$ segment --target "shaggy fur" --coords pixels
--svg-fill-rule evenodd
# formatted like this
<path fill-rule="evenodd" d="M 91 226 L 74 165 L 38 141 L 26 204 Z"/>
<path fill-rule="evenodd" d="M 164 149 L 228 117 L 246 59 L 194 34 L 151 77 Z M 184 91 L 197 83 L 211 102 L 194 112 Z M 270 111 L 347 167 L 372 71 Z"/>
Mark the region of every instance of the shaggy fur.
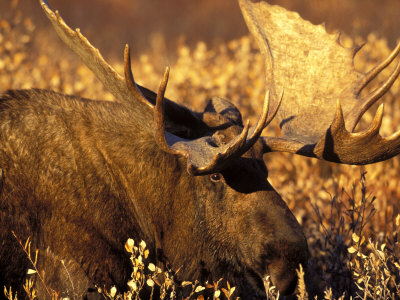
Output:
<path fill-rule="evenodd" d="M 141 129 L 128 109 L 119 103 L 88 100 L 42 90 L 8 91 L 0 97 L 0 166 L 3 171 L 2 186 L 0 197 L 0 282 L 17 290 L 21 288 L 29 264 L 11 231 L 23 240 L 31 237 L 33 249 L 39 249 L 38 269 L 45 273 L 47 285 L 65 296 L 86 296 L 95 285 L 110 287 L 115 284 L 119 291 L 126 290 L 131 271 L 129 258 L 123 247 L 127 239 L 145 240 L 151 251 L 151 259 L 170 264 L 174 270 L 180 268 L 178 280 L 216 280 L 223 277 L 236 286 L 242 299 L 264 298 L 261 277 L 270 273 L 274 282 L 283 293 L 291 293 L 296 282 L 295 271 L 299 263 L 306 264 L 308 253 L 306 241 L 299 225 L 283 201 L 267 181 L 267 170 L 262 159 L 262 146 L 260 140 L 242 157 L 237 159 L 223 171 L 220 182 L 215 182 L 208 176 L 192 176 L 186 170 L 186 162 L 184 158 L 162 152 L 155 143 L 153 136 Z M 220 131 L 221 143 L 228 141 L 242 130 L 240 114 L 233 106 L 227 115 L 210 110 L 200 114 L 192 114 L 197 119 L 193 128 L 181 125 L 177 131 L 186 137 L 203 135 L 205 128 L 211 128 L 225 121 Z M 63 266 L 61 260 L 65 262 L 73 283 L 74 290 Z M 46 297 L 42 287 L 38 286 L 41 300 Z M 167 111 L 167 119 L 172 120 L 173 116 Z"/>

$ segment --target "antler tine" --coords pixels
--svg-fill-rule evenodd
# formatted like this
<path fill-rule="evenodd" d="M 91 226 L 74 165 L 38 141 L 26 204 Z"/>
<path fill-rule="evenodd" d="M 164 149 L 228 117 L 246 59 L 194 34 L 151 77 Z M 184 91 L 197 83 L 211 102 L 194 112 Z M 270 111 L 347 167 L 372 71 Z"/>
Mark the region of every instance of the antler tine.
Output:
<path fill-rule="evenodd" d="M 191 173 L 200 175 L 201 174 L 205 174 L 213 172 L 218 170 L 224 166 L 228 162 L 230 158 L 234 157 L 239 156 L 244 153 L 240 150 L 245 147 L 246 143 L 246 139 L 249 131 L 249 126 L 250 122 L 247 121 L 240 135 L 236 136 L 232 141 L 227 144 L 221 152 L 217 152 L 214 156 L 212 160 L 208 165 L 200 167 L 195 167 L 192 165 L 188 166 L 188 169 Z"/>
<path fill-rule="evenodd" d="M 386 59 L 380 64 L 369 71 L 362 79 L 359 84 L 356 88 L 356 95 L 359 96 L 361 92 L 373 79 L 391 63 L 396 57 L 400 52 L 400 41 L 396 47 Z"/>
<path fill-rule="evenodd" d="M 225 157 L 225 158 L 229 157 L 235 153 L 238 153 L 242 147 L 243 148 L 246 145 L 247 139 L 248 134 L 250 126 L 250 122 L 248 119 L 240 135 L 235 138 L 229 143 L 226 146 L 223 152 L 219 153 L 216 158 L 216 160 L 220 158 Z M 241 151 L 240 156 L 242 153 Z"/>
<path fill-rule="evenodd" d="M 267 90 L 264 102 L 262 115 L 260 117 L 256 125 L 251 129 L 252 133 L 248 138 L 249 126 L 250 122 L 248 120 L 243 128 L 242 133 L 229 143 L 225 147 L 224 151 L 217 154 L 214 158 L 211 164 L 207 167 L 198 169 L 197 171 L 202 172 L 207 172 L 211 170 L 216 168 L 219 164 L 223 164 L 227 162 L 231 157 L 235 157 L 240 156 L 249 150 L 260 137 L 263 130 L 274 118 L 279 108 L 283 98 L 283 91 L 277 107 L 274 110 L 272 114 L 268 117 L 270 102 L 270 92 Z"/>
<path fill-rule="evenodd" d="M 53 12 L 45 1 L 39 0 L 44 11 L 54 28 L 57 34 L 66 45 L 81 58 L 82 62 L 90 69 L 103 84 L 106 89 L 111 92 L 117 101 L 130 108 L 132 114 L 145 131 L 152 133 L 154 132 L 154 126 L 152 118 L 153 114 L 152 105 L 147 101 L 143 101 L 144 97 L 136 97 L 129 89 L 126 81 L 123 77 L 119 75 L 113 67 L 105 61 L 101 54 L 78 29 L 74 30 L 67 25 L 61 17 L 58 11 Z"/>
<path fill-rule="evenodd" d="M 126 84 L 128 89 L 136 99 L 140 100 L 143 103 L 152 107 L 150 103 L 144 96 L 137 86 L 134 79 L 131 67 L 130 48 L 128 44 L 125 45 L 124 54 L 124 71 Z"/>
<path fill-rule="evenodd" d="M 154 119 L 156 126 L 155 134 L 155 138 L 156 142 L 161 149 L 166 152 L 173 154 L 180 154 L 179 150 L 175 150 L 170 147 L 165 137 L 165 133 L 164 110 L 164 97 L 166 89 L 168 83 L 170 68 L 166 67 L 163 78 L 160 84 L 157 95 L 156 100 L 156 104 L 154 108 Z"/>
<path fill-rule="evenodd" d="M 389 90 L 400 74 L 400 60 L 396 66 L 396 67 L 390 76 L 382 85 L 369 95 L 365 98 L 358 100 L 360 101 L 349 113 L 347 117 L 350 132 L 353 132 L 357 124 L 365 112 L 378 100 Z"/>
<path fill-rule="evenodd" d="M 357 165 L 361 165 L 373 163 L 388 159 L 400 153 L 400 130 L 389 137 L 381 137 L 379 131 L 382 123 L 384 106 L 380 105 L 370 126 L 365 131 L 354 133 L 349 132 L 346 128 L 341 105 L 338 99 L 337 103 L 335 116 L 328 130 L 324 136 L 320 138 L 318 142 L 314 144 L 310 144 L 282 138 L 262 137 L 265 144 L 265 152 L 278 151 L 296 153 L 305 156 L 314 157 L 333 162 Z"/>
<path fill-rule="evenodd" d="M 235 157 L 240 156 L 250 149 L 259 138 L 263 130 L 272 120 L 275 116 L 278 110 L 283 97 L 283 93 L 277 106 L 271 116 L 268 118 L 269 107 L 270 103 L 270 93 L 268 90 L 266 93 L 262 114 L 257 122 L 256 126 L 252 127 L 252 134 L 248 137 L 249 130 L 249 126 L 250 122 L 248 120 L 240 135 L 226 145 L 224 151 L 217 154 L 214 158 L 211 164 L 203 168 L 200 168 L 195 171 L 204 173 L 216 168 L 219 165 L 224 165 L 231 157 Z"/>
<path fill-rule="evenodd" d="M 252 140 L 255 136 L 260 135 L 262 131 L 268 124 L 272 119 L 270 118 L 269 122 L 267 122 L 267 117 L 269 109 L 270 101 L 270 93 L 271 92 L 267 91 L 265 96 L 262 114 L 259 119 L 255 127 L 253 132 L 250 137 L 249 140 Z M 247 144 L 249 141 L 246 143 Z"/>
<path fill-rule="evenodd" d="M 211 173 L 221 169 L 233 158 L 241 156 L 244 153 L 257 141 L 266 124 L 272 120 L 278 110 L 279 104 L 272 114 L 268 119 L 270 93 L 267 91 L 264 105 L 263 112 L 255 127 L 253 127 L 251 136 L 248 139 L 250 124 L 248 120 L 241 133 L 228 143 L 222 146 L 216 147 L 211 138 L 205 137 L 194 140 L 186 140 L 165 131 L 164 118 L 164 96 L 167 85 L 169 73 L 169 68 L 167 67 L 162 81 L 160 84 L 156 100 L 156 104 L 154 108 L 154 121 L 156 125 L 155 139 L 160 148 L 166 152 L 183 156 L 188 158 L 188 172 L 194 175 L 199 175 Z M 206 151 L 199 151 L 198 149 L 204 149 L 206 147 Z"/>
<path fill-rule="evenodd" d="M 342 107 L 339 98 L 336 103 L 336 110 L 334 119 L 331 126 L 333 127 L 340 128 L 338 127 L 345 128 L 345 121 Z"/>
<path fill-rule="evenodd" d="M 256 125 L 252 131 L 252 133 L 241 150 L 240 150 L 242 154 L 249 150 L 259 138 L 264 128 L 266 128 L 275 116 L 279 108 L 280 104 L 282 100 L 282 96 L 280 100 L 280 101 L 272 114 L 269 118 L 267 118 L 269 110 L 270 102 L 270 93 L 271 92 L 267 91 L 265 97 L 262 114 L 259 119 Z"/>
<path fill-rule="evenodd" d="M 380 128 L 382 124 L 384 109 L 384 104 L 382 103 L 378 108 L 376 112 L 375 116 L 369 128 L 363 132 L 357 133 L 355 133 L 360 135 L 360 136 L 364 134 L 365 135 L 371 136 L 378 135 L 379 133 Z"/>
<path fill-rule="evenodd" d="M 266 128 L 271 122 L 275 117 L 281 105 L 283 98 L 284 94 L 284 90 L 282 90 L 281 96 L 278 103 L 276 107 L 268 119 L 267 119 L 263 128 Z M 269 100 L 269 90 L 268 93 L 267 92 L 266 97 L 268 97 L 268 102 Z M 269 111 L 269 108 L 268 109 Z"/>

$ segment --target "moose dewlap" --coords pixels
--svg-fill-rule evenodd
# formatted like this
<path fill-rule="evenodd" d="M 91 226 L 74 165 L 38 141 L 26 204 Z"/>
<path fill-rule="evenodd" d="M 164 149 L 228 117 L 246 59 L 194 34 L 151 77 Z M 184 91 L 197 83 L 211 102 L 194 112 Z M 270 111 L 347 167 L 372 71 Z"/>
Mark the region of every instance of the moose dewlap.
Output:
<path fill-rule="evenodd" d="M 358 49 L 346 49 L 322 27 L 303 20 L 295 13 L 262 1 L 238 0 L 244 17 L 264 56 L 266 65 L 266 95 L 257 124 L 251 126 L 242 120 L 241 112 L 230 102 L 218 97 L 211 98 L 202 112 L 195 112 L 164 97 L 170 71 L 167 67 L 157 94 L 136 84 L 132 74 L 129 47 L 124 48 L 125 76 L 121 77 L 78 30 L 73 31 L 45 1 L 41 6 L 60 37 L 85 63 L 118 101 L 112 102 L 86 99 L 38 89 L 6 91 L 0 97 L 0 167 L 2 171 L 0 201 L 0 282 L 23 295 L 22 284 L 30 264 L 25 253 L 19 248 L 13 233 L 21 239 L 31 238 L 33 248 L 39 250 L 37 267 L 44 275 L 45 286 L 57 291 L 63 297 L 90 297 L 95 286 L 115 287 L 120 291 L 126 290 L 133 267 L 123 247 L 128 238 L 146 241 L 151 261 L 179 270 L 175 280 L 217 281 L 222 277 L 234 286 L 240 299 L 266 299 L 263 278 L 269 275 L 281 294 L 290 294 L 296 289 L 296 268 L 307 267 L 308 253 L 307 243 L 300 226 L 280 196 L 268 182 L 268 173 L 262 154 L 274 151 L 284 151 L 344 164 L 368 164 L 391 158 L 400 152 L 400 132 L 386 138 L 379 135 L 384 106 L 379 108 L 370 127 L 365 131 L 353 132 L 363 114 L 387 92 L 400 73 L 400 62 L 395 68 L 391 76 L 371 94 L 361 97 L 361 92 L 377 75 L 397 58 L 400 51 L 400 44 L 386 60 L 365 75 L 353 68 L 353 59 Z M 275 117 L 281 125 L 282 137 L 261 136 L 263 130 Z M 46 289 L 40 282 L 37 287 L 40 299 L 48 297 Z"/>

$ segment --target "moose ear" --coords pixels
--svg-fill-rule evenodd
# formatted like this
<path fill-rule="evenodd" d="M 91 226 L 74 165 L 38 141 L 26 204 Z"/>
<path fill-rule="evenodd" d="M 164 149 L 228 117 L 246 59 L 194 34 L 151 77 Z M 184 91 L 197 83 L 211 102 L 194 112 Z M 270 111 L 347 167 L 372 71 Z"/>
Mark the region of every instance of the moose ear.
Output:
<path fill-rule="evenodd" d="M 217 114 L 222 116 L 227 120 L 231 122 L 236 125 L 243 127 L 243 123 L 241 114 L 239 110 L 237 109 L 235 105 L 225 99 L 218 97 L 212 97 L 208 102 L 204 110 L 203 116 L 204 115 L 208 113 L 212 113 Z"/>

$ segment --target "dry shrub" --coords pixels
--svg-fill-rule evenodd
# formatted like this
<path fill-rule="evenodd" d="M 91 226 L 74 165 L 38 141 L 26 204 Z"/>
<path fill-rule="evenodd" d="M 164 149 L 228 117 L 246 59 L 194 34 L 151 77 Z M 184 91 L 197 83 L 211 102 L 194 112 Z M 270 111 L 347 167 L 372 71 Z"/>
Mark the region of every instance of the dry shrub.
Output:
<path fill-rule="evenodd" d="M 311 256 L 305 277 L 307 290 L 299 288 L 299 299 L 314 295 L 326 299 L 352 298 L 375 299 L 400 298 L 400 257 L 399 226 L 400 200 L 399 177 L 400 165 L 398 157 L 385 162 L 361 167 L 339 165 L 283 153 L 275 153 L 264 156 L 270 172 L 270 181 L 281 194 L 302 226 L 308 240 Z M 193 49 L 183 44 L 178 47 L 175 60 L 171 65 L 171 78 L 167 93 L 168 97 L 195 109 L 204 108 L 206 98 L 216 95 L 229 99 L 239 107 L 245 117 L 254 121 L 260 112 L 264 94 L 264 75 L 262 58 L 250 37 L 243 37 L 210 49 L 201 41 Z M 45 47 L 40 38 L 32 42 L 35 35 L 35 26 L 29 19 L 22 16 L 14 4 L 6 17 L 0 19 L 0 89 L 40 87 L 82 96 L 112 100 L 112 96 L 106 92 L 90 71 L 71 54 L 67 54 L 62 44 L 57 42 Z M 139 82 L 154 90 L 158 86 L 164 66 L 162 54 L 150 50 L 148 54 L 144 54 L 134 60 L 134 73 Z M 369 35 L 367 44 L 356 58 L 356 69 L 366 71 L 390 54 L 390 50 L 385 40 Z M 400 129 L 400 84 L 399 79 L 385 97 L 385 116 L 380 134 L 386 136 Z M 143 275 L 143 282 L 129 282 L 133 296 L 134 286 L 156 283 L 159 269 L 152 264 L 149 274 Z M 218 282 L 212 286 L 196 283 L 188 283 L 196 294 L 202 287 L 219 290 Z M 365 128 L 373 118 L 373 109 L 363 117 L 359 128 Z M 362 42 L 357 38 L 344 37 L 341 42 L 349 46 Z M 273 123 L 263 134 L 279 135 L 279 127 Z M 279 299 L 274 288 L 267 282 L 268 299 Z M 387 69 L 378 78 L 378 82 L 370 86 L 370 91 L 392 71 Z M 170 274 L 165 273 L 161 285 L 173 281 Z M 122 74 L 122 60 L 112 63 Z M 117 291 L 109 291 L 108 297 L 117 297 Z M 172 282 L 166 291 L 172 292 Z M 233 287 L 224 286 L 229 293 Z"/>

